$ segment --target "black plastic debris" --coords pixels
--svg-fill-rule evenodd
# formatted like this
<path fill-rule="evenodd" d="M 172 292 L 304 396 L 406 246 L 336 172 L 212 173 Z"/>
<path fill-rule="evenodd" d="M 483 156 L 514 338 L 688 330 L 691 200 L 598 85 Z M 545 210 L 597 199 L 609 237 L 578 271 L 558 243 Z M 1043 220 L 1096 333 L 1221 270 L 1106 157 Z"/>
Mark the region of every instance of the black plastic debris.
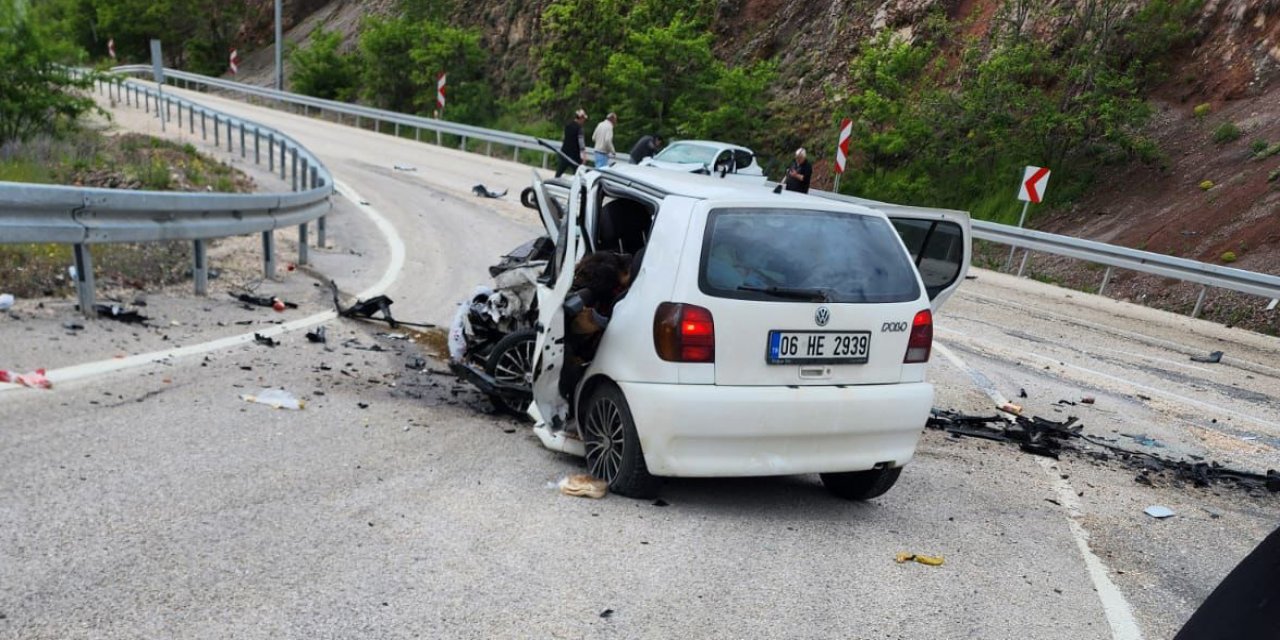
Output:
<path fill-rule="evenodd" d="M 150 318 L 141 314 L 135 310 L 128 310 L 117 304 L 110 305 L 101 303 L 93 305 L 98 316 L 130 324 L 145 324 Z"/>
<path fill-rule="evenodd" d="M 313 330 L 306 333 L 305 336 L 311 343 L 320 343 L 322 344 L 327 342 L 326 331 L 325 326 L 320 326 Z"/>
<path fill-rule="evenodd" d="M 509 192 L 505 189 L 500 192 L 490 190 L 482 184 L 478 184 L 473 186 L 472 190 L 475 195 L 488 198 L 500 198 L 505 196 Z"/>
<path fill-rule="evenodd" d="M 1203 363 L 1220 363 L 1225 352 L 1219 351 L 1214 351 L 1206 356 L 1191 356 L 1190 360 L 1194 362 Z"/>
<path fill-rule="evenodd" d="M 1199 487 L 1225 484 L 1248 490 L 1264 488 L 1271 492 L 1280 492 L 1280 472 L 1272 469 L 1262 474 L 1225 467 L 1218 463 L 1191 456 L 1192 460 L 1178 459 L 1145 451 L 1126 449 L 1098 437 L 1086 435 L 1075 417 L 1059 422 L 1036 417 L 1016 416 L 1012 422 L 998 416 L 974 416 L 934 409 L 926 424 L 927 428 L 942 430 L 956 437 L 972 437 L 1018 444 L 1023 451 L 1037 455 L 1058 458 L 1063 451 L 1100 460 L 1114 460 L 1138 473 L 1134 482 L 1154 487 L 1153 476 L 1159 475 Z"/>
<path fill-rule="evenodd" d="M 604 609 L 599 615 L 600 618 L 608 619 L 616 612 L 612 609 Z"/>
<path fill-rule="evenodd" d="M 73 321 L 68 321 L 63 323 L 63 328 L 69 331 L 77 331 L 85 329 L 84 325 Z"/>
<path fill-rule="evenodd" d="M 658 507 L 666 507 L 670 505 L 664 500 L 659 498 L 654 501 L 651 505 Z"/>
<path fill-rule="evenodd" d="M 278 346 L 279 342 L 271 337 L 263 335 L 255 332 L 254 337 L 255 342 L 269 347 L 274 347 Z"/>
<path fill-rule="evenodd" d="M 249 305 L 273 308 L 277 302 L 281 303 L 287 308 L 296 310 L 299 306 L 295 303 L 281 300 L 275 297 L 270 297 L 256 296 L 246 293 L 234 294 L 233 292 L 232 296 L 244 303 Z"/>
<path fill-rule="evenodd" d="M 1025 389 L 1026 388 L 1020 388 L 1019 393 L 1019 398 L 1028 398 L 1028 395 Z"/>

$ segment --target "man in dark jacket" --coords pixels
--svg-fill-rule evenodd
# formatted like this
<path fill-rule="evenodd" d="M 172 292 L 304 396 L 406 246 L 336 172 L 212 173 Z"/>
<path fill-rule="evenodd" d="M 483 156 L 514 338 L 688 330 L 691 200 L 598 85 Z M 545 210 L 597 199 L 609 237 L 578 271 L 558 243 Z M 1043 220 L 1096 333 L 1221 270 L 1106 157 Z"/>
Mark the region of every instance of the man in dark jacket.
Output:
<path fill-rule="evenodd" d="M 574 119 L 565 126 L 561 152 L 555 177 L 559 179 L 565 171 L 574 169 L 574 162 L 585 163 L 586 159 L 583 125 L 587 119 L 587 113 L 579 108 L 575 113 Z"/>
<path fill-rule="evenodd" d="M 654 156 L 661 148 L 663 144 L 663 140 L 661 136 L 657 134 L 642 136 L 629 153 L 633 164 L 639 164 L 643 159 Z"/>
<path fill-rule="evenodd" d="M 785 180 L 786 190 L 807 193 L 809 190 L 812 173 L 812 165 L 807 161 L 805 148 L 801 148 L 796 151 L 795 160 L 792 165 L 788 168 Z"/>

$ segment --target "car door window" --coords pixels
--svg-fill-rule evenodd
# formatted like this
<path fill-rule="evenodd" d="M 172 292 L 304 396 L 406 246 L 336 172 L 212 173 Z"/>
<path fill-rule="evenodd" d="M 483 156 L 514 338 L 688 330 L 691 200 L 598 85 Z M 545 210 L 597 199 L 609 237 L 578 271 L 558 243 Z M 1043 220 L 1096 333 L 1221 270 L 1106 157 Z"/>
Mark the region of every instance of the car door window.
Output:
<path fill-rule="evenodd" d="M 907 218 L 892 218 L 892 222 L 902 239 L 921 276 L 930 299 L 934 299 L 941 292 L 953 284 L 960 275 L 965 258 L 963 229 L 959 225 L 946 220 L 931 220 Z"/>

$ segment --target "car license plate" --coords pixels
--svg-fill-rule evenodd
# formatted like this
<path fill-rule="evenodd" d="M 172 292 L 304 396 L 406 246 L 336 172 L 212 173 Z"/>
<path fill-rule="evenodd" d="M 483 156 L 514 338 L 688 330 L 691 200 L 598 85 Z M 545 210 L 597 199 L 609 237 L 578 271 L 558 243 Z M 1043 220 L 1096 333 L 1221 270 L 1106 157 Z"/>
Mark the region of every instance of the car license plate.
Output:
<path fill-rule="evenodd" d="M 846 332 L 798 331 L 773 330 L 769 334 L 767 360 L 768 364 L 863 364 L 868 362 L 869 354 L 870 332 L 864 331 Z"/>

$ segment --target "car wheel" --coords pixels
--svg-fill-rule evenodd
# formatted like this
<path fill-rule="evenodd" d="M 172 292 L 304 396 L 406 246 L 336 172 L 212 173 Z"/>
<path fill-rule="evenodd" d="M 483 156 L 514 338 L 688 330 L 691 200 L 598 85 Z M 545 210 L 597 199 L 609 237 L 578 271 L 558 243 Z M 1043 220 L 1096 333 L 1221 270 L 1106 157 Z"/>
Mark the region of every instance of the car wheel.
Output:
<path fill-rule="evenodd" d="M 511 392 L 491 395 L 491 400 L 497 409 L 522 417 L 532 399 L 532 383 L 534 360 L 534 353 L 536 349 L 536 332 L 532 329 L 525 329 L 508 334 L 498 341 L 490 352 L 485 363 L 485 373 L 502 383 L 522 386 L 528 390 L 524 393 Z"/>
<path fill-rule="evenodd" d="M 610 491 L 625 496 L 642 499 L 655 497 L 661 485 L 661 479 L 649 474 L 629 407 L 620 389 L 612 384 L 607 383 L 596 388 L 585 405 L 580 420 L 589 474 L 608 482 Z"/>
<path fill-rule="evenodd" d="M 884 469 L 875 469 L 866 471 L 837 473 L 825 473 L 819 475 L 826 489 L 837 496 L 850 500 L 867 500 L 881 496 L 894 486 L 901 473 L 902 467 Z"/>

